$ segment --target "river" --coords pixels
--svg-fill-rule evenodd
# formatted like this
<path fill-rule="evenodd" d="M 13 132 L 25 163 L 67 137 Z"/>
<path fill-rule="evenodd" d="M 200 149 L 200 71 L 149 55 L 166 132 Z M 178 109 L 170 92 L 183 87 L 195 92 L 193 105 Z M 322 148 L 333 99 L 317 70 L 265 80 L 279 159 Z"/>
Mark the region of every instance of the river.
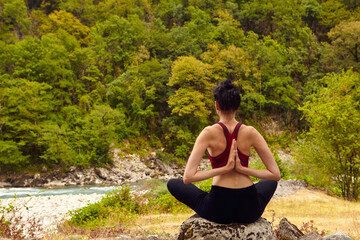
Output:
<path fill-rule="evenodd" d="M 80 187 L 67 187 L 47 189 L 48 188 L 31 187 L 9 188 L 0 188 L 0 199 L 15 198 L 13 197 L 19 198 L 33 196 L 31 197 L 38 196 L 46 196 L 69 195 L 73 195 L 82 194 L 87 195 L 94 194 L 104 194 L 108 192 L 112 191 L 120 186 L 82 186 Z"/>
<path fill-rule="evenodd" d="M 42 196 L 47 196 L 70 195 L 78 195 L 105 194 L 114 190 L 120 188 L 120 186 L 108 186 L 90 185 L 85 186 L 73 186 L 54 188 L 29 187 L 18 187 L 4 188 L 0 188 L 0 199 L 17 198 L 29 197 Z M 130 183 L 129 185 L 130 189 L 134 191 L 139 190 L 143 185 L 147 183 L 147 181 L 138 181 L 140 182 Z"/>

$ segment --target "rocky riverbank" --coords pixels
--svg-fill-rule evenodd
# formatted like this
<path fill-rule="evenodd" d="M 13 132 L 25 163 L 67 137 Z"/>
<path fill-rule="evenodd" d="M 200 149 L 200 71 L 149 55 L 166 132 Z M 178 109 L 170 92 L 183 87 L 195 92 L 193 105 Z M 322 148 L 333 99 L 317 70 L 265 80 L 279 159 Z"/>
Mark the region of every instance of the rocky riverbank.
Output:
<path fill-rule="evenodd" d="M 46 233 L 56 230 L 58 223 L 63 220 L 69 218 L 68 211 L 75 210 L 81 208 L 91 203 L 95 203 L 101 199 L 103 195 L 97 194 L 93 194 L 89 195 L 69 195 L 34 197 L 15 198 L 3 199 L 0 200 L 0 207 L 8 208 L 10 206 L 16 210 L 8 212 L 5 217 L 7 220 L 11 219 L 11 222 L 22 228 L 25 234 L 32 226 L 33 222 L 36 227 L 34 234 L 38 237 L 42 237 Z"/>
<path fill-rule="evenodd" d="M 3 199 L 0 202 L 0 206 L 6 207 L 10 205 L 17 208 L 16 216 L 21 216 L 21 219 L 19 223 L 24 229 L 28 229 L 31 225 L 33 219 L 42 229 L 37 234 L 37 236 L 41 236 L 45 233 L 56 229 L 58 222 L 69 217 L 68 212 L 85 206 L 100 200 L 104 195 L 100 194 L 82 195 L 78 195 L 42 196 Z M 273 197 L 283 197 L 292 194 L 301 189 L 307 189 L 308 185 L 306 182 L 298 180 L 280 180 L 278 187 Z"/>
<path fill-rule="evenodd" d="M 2 175 L 0 178 L 0 187 L 37 187 L 54 188 L 68 186 L 99 185 L 108 185 L 117 186 L 152 179 L 157 179 L 166 181 L 172 178 L 181 178 L 183 173 L 183 167 L 180 167 L 175 164 L 168 165 L 158 159 L 155 153 L 151 154 L 145 158 L 141 158 L 135 155 L 128 155 L 124 157 L 120 157 L 119 150 L 114 150 L 114 166 L 111 168 L 89 168 L 85 169 L 72 167 L 65 172 L 59 169 L 50 172 L 45 169 L 41 172 L 34 174 L 24 174 Z M 67 213 L 71 210 L 77 209 L 100 200 L 103 195 L 99 194 L 83 195 L 78 195 L 42 196 L 38 196 L 19 198 L 1 199 L 0 206 L 6 207 L 10 205 L 18 209 L 16 212 L 19 222 L 23 229 L 27 229 L 31 227 L 30 223 L 35 221 L 41 228 L 36 235 L 40 236 L 47 232 L 55 229 L 59 221 L 68 217 Z M 308 188 L 308 184 L 302 181 L 294 180 L 281 180 L 274 197 L 280 197 L 289 195 L 294 193 L 298 190 Z M 210 165 L 209 161 L 202 161 L 200 169 L 207 169 Z"/>
<path fill-rule="evenodd" d="M 168 165 L 158 159 L 155 153 L 153 153 L 144 158 L 142 158 L 136 155 L 128 155 L 124 157 L 120 157 L 120 150 L 116 149 L 114 151 L 114 164 L 112 168 L 105 168 L 95 167 L 89 168 L 71 167 L 67 170 L 59 169 L 49 171 L 44 167 L 41 172 L 33 174 L 26 173 L 16 174 L 2 174 L 0 177 L 0 187 L 41 187 L 50 188 L 68 186 L 101 185 L 108 185 L 119 186 L 127 183 L 131 183 L 154 178 L 161 180 L 168 180 L 171 178 L 178 178 L 182 177 L 183 167 L 180 167 L 175 164 Z M 208 166 L 207 161 L 202 161 L 205 165 L 200 167 L 205 168 Z"/>

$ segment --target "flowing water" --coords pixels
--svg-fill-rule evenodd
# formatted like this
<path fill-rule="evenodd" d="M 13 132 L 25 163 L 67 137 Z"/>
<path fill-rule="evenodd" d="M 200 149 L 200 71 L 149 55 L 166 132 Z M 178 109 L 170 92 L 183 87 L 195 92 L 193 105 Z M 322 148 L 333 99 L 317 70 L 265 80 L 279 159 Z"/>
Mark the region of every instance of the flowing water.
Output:
<path fill-rule="evenodd" d="M 115 190 L 116 189 L 121 188 L 121 186 L 103 186 L 90 185 L 86 186 L 74 186 L 54 188 L 29 187 L 20 187 L 0 188 L 0 199 L 13 198 L 15 197 L 18 198 L 34 196 L 46 196 L 67 195 L 90 194 L 96 193 L 97 194 L 104 194 Z M 152 180 L 146 180 L 133 183 L 129 183 L 128 185 L 132 191 L 144 190 L 142 188 Z M 157 184 L 166 185 L 166 182 L 159 181 Z"/>
<path fill-rule="evenodd" d="M 28 187 L 4 188 L 0 188 L 0 199 L 13 198 L 15 197 L 18 198 L 33 196 L 44 196 L 67 195 L 90 194 L 104 194 L 112 191 L 116 189 L 121 188 L 121 186 L 103 186 L 90 185 L 86 186 L 74 186 L 54 188 Z M 141 182 L 131 183 L 129 186 L 131 190 L 135 191 L 140 189 L 147 181 L 139 181 Z"/>
<path fill-rule="evenodd" d="M 45 188 L 35 187 L 30 187 L 8 188 L 0 188 L 0 199 L 19 197 L 17 198 L 32 196 L 43 196 L 66 195 L 89 194 L 97 193 L 95 194 L 103 194 L 113 190 L 119 188 L 119 186 L 79 186 L 73 187 L 65 187 L 49 189 Z"/>

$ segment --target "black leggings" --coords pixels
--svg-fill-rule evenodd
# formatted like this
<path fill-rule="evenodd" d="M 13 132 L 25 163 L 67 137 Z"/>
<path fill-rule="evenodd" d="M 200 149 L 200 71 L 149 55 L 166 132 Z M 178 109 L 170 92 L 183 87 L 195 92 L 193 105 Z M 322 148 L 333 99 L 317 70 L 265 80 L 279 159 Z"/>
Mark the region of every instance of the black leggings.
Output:
<path fill-rule="evenodd" d="M 266 206 L 275 192 L 277 185 L 277 181 L 267 180 L 261 180 L 257 183 L 248 187 L 236 189 L 227 188 L 213 185 L 209 193 L 203 191 L 192 184 L 184 184 L 182 180 L 178 179 L 171 179 L 167 185 L 169 191 L 176 199 L 193 209 L 197 214 L 206 219 L 214 222 L 226 224 L 231 223 L 248 223 L 255 222 L 262 214 Z"/>

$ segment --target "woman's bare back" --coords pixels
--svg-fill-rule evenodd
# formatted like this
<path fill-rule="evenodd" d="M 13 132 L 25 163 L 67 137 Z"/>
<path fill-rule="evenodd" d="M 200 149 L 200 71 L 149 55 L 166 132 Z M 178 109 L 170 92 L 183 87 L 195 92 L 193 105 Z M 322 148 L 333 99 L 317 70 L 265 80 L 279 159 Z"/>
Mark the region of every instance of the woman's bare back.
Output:
<path fill-rule="evenodd" d="M 247 187 L 252 185 L 253 183 L 249 176 L 239 173 L 235 169 L 225 174 L 213 177 L 213 185 L 230 188 L 242 188 Z M 223 128 L 219 124 L 215 124 L 206 128 L 209 133 L 209 144 L 207 150 L 210 156 L 217 156 L 223 153 L 227 147 L 227 143 Z M 250 127 L 242 124 L 239 129 L 237 137 L 237 146 L 239 151 L 243 154 L 249 156 L 251 144 L 246 136 L 249 134 L 249 129 Z M 225 124 L 229 132 L 232 133 L 237 125 L 237 122 L 230 124 Z"/>

